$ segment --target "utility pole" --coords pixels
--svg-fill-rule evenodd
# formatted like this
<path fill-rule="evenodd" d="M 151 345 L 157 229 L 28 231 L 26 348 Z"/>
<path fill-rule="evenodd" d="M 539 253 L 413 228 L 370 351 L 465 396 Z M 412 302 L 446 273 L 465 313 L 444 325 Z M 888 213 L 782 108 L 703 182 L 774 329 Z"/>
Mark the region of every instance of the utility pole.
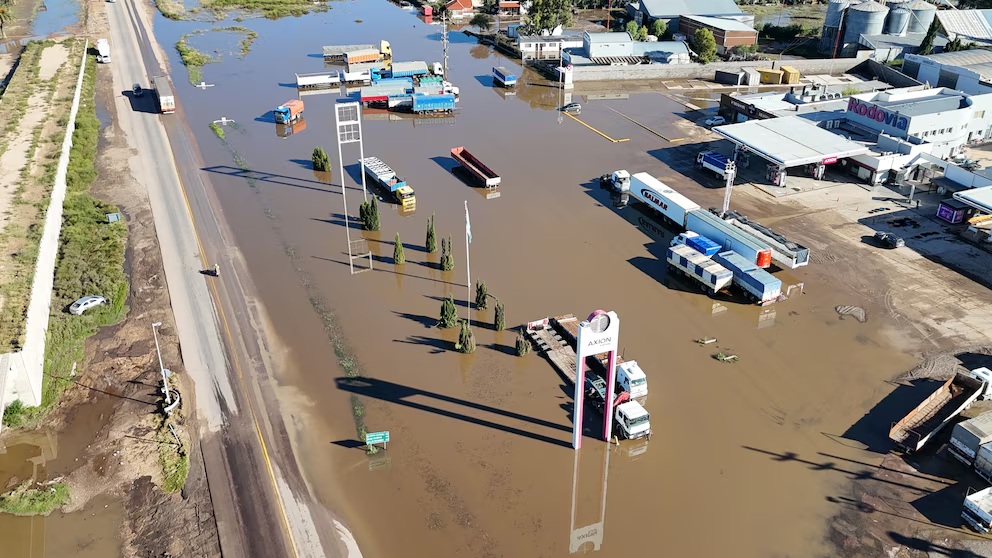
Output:
<path fill-rule="evenodd" d="M 442 33 L 443 55 L 443 79 L 448 82 L 448 43 L 449 45 L 447 30 L 447 23 L 446 11 L 442 13 Z"/>

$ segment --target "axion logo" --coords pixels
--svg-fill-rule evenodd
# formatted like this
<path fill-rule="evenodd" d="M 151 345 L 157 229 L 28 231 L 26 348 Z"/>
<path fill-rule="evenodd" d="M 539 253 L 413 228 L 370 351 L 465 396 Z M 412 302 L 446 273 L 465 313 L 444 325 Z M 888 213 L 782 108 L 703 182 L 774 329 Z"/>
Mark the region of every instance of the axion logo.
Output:
<path fill-rule="evenodd" d="M 598 529 L 594 529 L 589 532 L 581 535 L 576 539 L 581 540 L 592 537 L 598 534 Z"/>
<path fill-rule="evenodd" d="M 908 118 L 899 116 L 873 104 L 864 103 L 855 98 L 850 97 L 847 110 L 853 113 L 896 128 L 900 130 L 906 130 L 908 127 Z"/>
<path fill-rule="evenodd" d="M 597 346 L 606 345 L 610 343 L 612 339 L 611 337 L 603 337 L 605 338 L 595 339 L 587 343 L 587 347 L 593 346 Z"/>
<path fill-rule="evenodd" d="M 642 188 L 641 193 L 642 197 L 665 210 L 669 209 L 668 208 L 667 203 L 663 202 L 654 192 L 646 188 Z"/>

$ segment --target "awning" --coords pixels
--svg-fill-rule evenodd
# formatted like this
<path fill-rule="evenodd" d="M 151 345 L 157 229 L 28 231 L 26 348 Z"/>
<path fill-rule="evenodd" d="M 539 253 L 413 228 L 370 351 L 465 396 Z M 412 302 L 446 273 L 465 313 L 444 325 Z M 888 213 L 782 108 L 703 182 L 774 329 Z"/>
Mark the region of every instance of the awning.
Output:
<path fill-rule="evenodd" d="M 831 163 L 841 159 L 869 153 L 869 148 L 862 144 L 849 140 L 840 135 L 819 127 L 807 119 L 793 116 L 789 117 L 755 120 L 715 127 L 716 133 L 773 163 L 788 168 L 814 163 Z"/>
<path fill-rule="evenodd" d="M 953 198 L 985 213 L 992 213 L 992 186 L 985 186 L 954 193 Z"/>

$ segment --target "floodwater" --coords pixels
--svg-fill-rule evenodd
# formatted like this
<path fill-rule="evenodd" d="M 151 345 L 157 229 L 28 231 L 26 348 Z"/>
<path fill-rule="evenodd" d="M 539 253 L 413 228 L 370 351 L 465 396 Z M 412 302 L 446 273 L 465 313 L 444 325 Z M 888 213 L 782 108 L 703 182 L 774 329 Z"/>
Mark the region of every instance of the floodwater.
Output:
<path fill-rule="evenodd" d="M 44 38 L 61 33 L 70 26 L 78 22 L 80 7 L 80 0 L 43 0 L 43 8 L 39 10 L 31 26 L 29 34 L 33 37 Z"/>
<path fill-rule="evenodd" d="M 424 121 L 378 114 L 362 122 L 365 155 L 381 157 L 417 190 L 417 211 L 406 217 L 384 203 L 382 232 L 366 234 L 375 260 L 372 271 L 350 276 L 340 188 L 319 181 L 309 168 L 310 152 L 320 144 L 332 155 L 334 183 L 340 180 L 333 129 L 335 95 L 305 96 L 306 127 L 283 139 L 266 115 L 295 94 L 293 74 L 322 70 L 321 44 L 391 41 L 396 60 L 440 60 L 439 29 L 382 0 L 335 5 L 327 14 L 273 22 L 247 20 L 260 36 L 244 62 L 229 54 L 203 71 L 210 90 L 194 89 L 170 46 L 193 25 L 156 20 L 156 34 L 172 58 L 173 79 L 224 210 L 279 336 L 289 349 L 288 366 L 277 376 L 298 426 L 297 446 L 308 481 L 322 502 L 345 518 L 367 557 L 404 555 L 412 549 L 438 556 L 563 556 L 570 553 L 572 532 L 608 557 L 647 552 L 660 555 L 760 557 L 827 553 L 823 547 L 824 520 L 837 511 L 828 501 L 871 456 L 842 435 L 880 398 L 882 382 L 911 364 L 886 343 L 894 333 L 879 311 L 866 325 L 836 317 L 835 304 L 863 304 L 861 297 L 827 281 L 827 266 L 779 274 L 786 285 L 805 281 L 805 293 L 768 309 L 700 296 L 691 286 L 664 279 L 663 249 L 672 234 L 630 207 L 618 213 L 594 180 L 615 168 L 652 172 L 705 206 L 718 204 L 723 192 L 661 163 L 671 144 L 623 117 L 621 113 L 671 139 L 680 139 L 684 106 L 661 92 L 613 100 L 589 100 L 578 90 L 568 98 L 528 71 L 514 96 L 491 87 L 491 66 L 519 66 L 453 32 L 449 52 L 450 79 L 462 89 L 456 116 Z M 453 332 L 433 328 L 442 297 L 453 294 L 466 314 L 465 200 L 472 212 L 471 280 L 482 279 L 507 308 L 507 324 L 516 325 L 551 315 L 615 309 L 622 321 L 620 348 L 648 373 L 654 438 L 647 444 L 625 443 L 613 450 L 589 436 L 579 458 L 570 448 L 570 392 L 541 356 L 513 357 L 514 333 L 491 331 L 492 309 L 472 313 L 479 350 L 469 357 L 452 351 Z M 368 378 L 360 384 L 346 383 L 313 304 L 316 299 L 332 308 Z M 453 177 L 449 149 L 463 144 L 504 177 L 498 198 Z M 389 450 L 370 459 L 353 446 L 352 393 L 364 402 L 367 429 L 391 431 Z M 438 234 L 453 239 L 455 271 L 434 269 L 438 256 L 423 254 L 426 219 L 436 213 Z M 359 148 L 345 145 L 348 214 L 355 220 L 362 194 L 354 179 Z M 610 141 L 554 109 L 569 100 L 584 103 L 580 119 L 622 143 Z M 234 120 L 224 146 L 207 127 L 221 115 Z M 399 231 L 406 248 L 406 265 L 392 265 L 392 238 Z M 718 350 L 739 355 L 736 364 L 719 363 L 710 356 Z M 744 205 L 751 217 L 763 218 L 776 209 Z M 222 38 L 198 37 L 202 48 L 221 49 Z M 240 175 L 233 154 L 254 171 L 249 180 Z M 695 345 L 699 337 L 718 337 L 715 345 Z"/>

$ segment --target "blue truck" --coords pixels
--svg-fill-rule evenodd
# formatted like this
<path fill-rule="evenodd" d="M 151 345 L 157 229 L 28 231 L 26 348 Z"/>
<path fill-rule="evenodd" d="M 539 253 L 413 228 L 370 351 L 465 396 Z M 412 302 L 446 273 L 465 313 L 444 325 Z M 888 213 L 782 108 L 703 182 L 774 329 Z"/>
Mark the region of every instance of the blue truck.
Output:
<path fill-rule="evenodd" d="M 435 94 L 431 95 L 414 95 L 412 101 L 412 112 L 419 114 L 432 114 L 451 113 L 455 108 L 455 96 L 452 94 Z"/>
<path fill-rule="evenodd" d="M 766 305 L 775 302 L 781 294 L 782 282 L 763 269 L 759 268 L 756 264 L 733 251 L 727 250 L 715 254 L 712 259 L 733 273 L 733 284 L 740 288 L 748 298 L 755 300 L 759 305 Z"/>
<path fill-rule="evenodd" d="M 494 81 L 503 87 L 515 87 L 517 80 L 517 76 L 509 72 L 505 67 L 500 66 L 493 68 L 493 75 Z"/>
<path fill-rule="evenodd" d="M 702 151 L 697 156 L 695 166 L 700 169 L 708 169 L 720 176 L 726 178 L 727 174 L 735 169 L 735 163 L 724 155 L 714 151 Z"/>

